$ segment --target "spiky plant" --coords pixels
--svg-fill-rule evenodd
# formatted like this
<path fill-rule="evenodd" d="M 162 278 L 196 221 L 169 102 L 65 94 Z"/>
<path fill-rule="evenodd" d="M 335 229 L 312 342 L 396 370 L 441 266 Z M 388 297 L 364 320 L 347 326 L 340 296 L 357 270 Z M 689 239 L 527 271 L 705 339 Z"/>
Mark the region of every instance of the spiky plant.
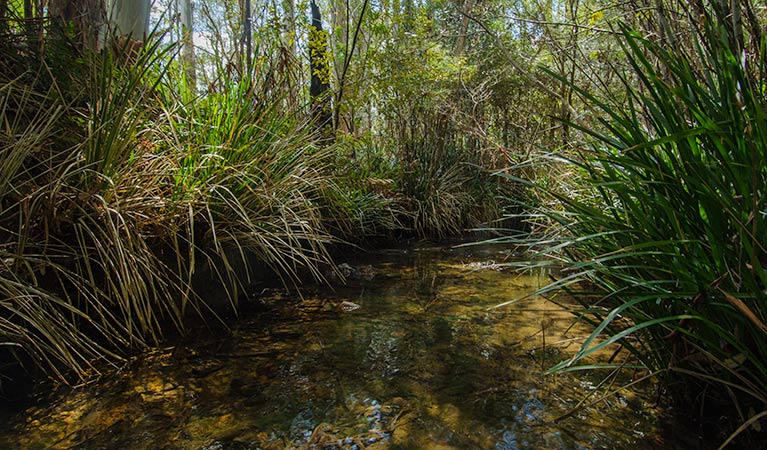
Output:
<path fill-rule="evenodd" d="M 564 265 L 566 276 L 548 289 L 566 286 L 585 304 L 580 317 L 596 325 L 593 333 L 574 356 L 552 370 L 573 370 L 592 367 L 589 356 L 615 342 L 632 352 L 643 365 L 669 382 L 704 383 L 714 388 L 706 391 L 719 402 L 729 402 L 742 424 L 733 434 L 739 433 L 767 417 L 767 256 L 765 242 L 767 220 L 763 199 L 767 183 L 767 97 L 764 90 L 767 51 L 763 45 L 759 56 L 747 64 L 731 46 L 724 17 L 709 13 L 688 51 L 684 47 L 664 48 L 623 26 L 620 40 L 631 72 L 621 74 L 627 99 L 622 103 L 604 100 L 581 89 L 580 93 L 602 116 L 601 127 L 580 129 L 593 139 L 593 146 L 569 162 L 578 170 L 575 195 L 552 192 L 561 208 L 541 211 L 557 225 L 556 232 L 532 244 Z M 697 395 L 678 388 L 673 389 L 683 401 L 700 401 Z"/>

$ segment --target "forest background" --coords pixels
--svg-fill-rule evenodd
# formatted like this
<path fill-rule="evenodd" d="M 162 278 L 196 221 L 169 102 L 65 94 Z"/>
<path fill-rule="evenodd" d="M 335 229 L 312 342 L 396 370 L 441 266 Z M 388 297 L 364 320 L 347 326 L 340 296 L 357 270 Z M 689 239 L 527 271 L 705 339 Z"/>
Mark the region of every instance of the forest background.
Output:
<path fill-rule="evenodd" d="M 290 285 L 308 273 L 321 281 L 335 267 L 332 252 L 344 243 L 371 244 L 384 237 L 444 238 L 478 227 L 501 234 L 496 240 L 524 245 L 564 272 L 543 294 L 565 289 L 585 304 L 578 317 L 593 322 L 595 331 L 575 357 L 554 369 L 592 368 L 588 355 L 617 341 L 630 357 L 601 368 L 642 368 L 672 387 L 673 397 L 690 406 L 727 405 L 728 435 L 757 430 L 767 415 L 767 383 L 765 210 L 765 4 L 761 1 L 590 0 L 332 1 L 325 2 L 121 1 L 2 0 L 0 4 L 0 322 L 4 363 L 67 380 L 86 378 L 137 350 L 158 344 L 169 331 L 183 333 L 194 319 L 226 323 L 245 293 L 270 270 Z"/>

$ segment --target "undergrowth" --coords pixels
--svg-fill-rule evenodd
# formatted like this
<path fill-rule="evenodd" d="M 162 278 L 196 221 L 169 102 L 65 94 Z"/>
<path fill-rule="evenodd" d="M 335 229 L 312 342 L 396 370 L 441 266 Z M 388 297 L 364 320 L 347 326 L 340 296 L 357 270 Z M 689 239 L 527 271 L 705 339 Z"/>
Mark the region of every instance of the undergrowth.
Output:
<path fill-rule="evenodd" d="M 565 288 L 584 304 L 578 318 L 594 325 L 594 331 L 573 357 L 552 368 L 553 372 L 594 368 L 588 357 L 606 346 L 618 343 L 651 372 L 665 381 L 671 396 L 696 412 L 714 408 L 716 421 L 725 416 L 723 448 L 743 432 L 764 423 L 767 412 L 767 281 L 765 237 L 767 230 L 764 195 L 767 184 L 767 98 L 764 91 L 767 50 L 762 42 L 761 53 L 746 62 L 732 45 L 722 16 L 708 12 L 689 47 L 664 48 L 623 26 L 619 37 L 630 71 L 617 71 L 626 93 L 625 101 L 605 100 L 580 89 L 579 93 L 602 118 L 600 126 L 578 128 L 593 140 L 591 146 L 568 160 L 576 176 L 572 182 L 581 188 L 568 192 L 549 190 L 558 205 L 537 210 L 553 225 L 542 235 L 534 236 L 525 242 L 563 268 L 563 277 L 543 291 Z M 622 367 L 620 357 L 598 368 Z M 534 187 L 535 183 L 517 179 Z"/>
<path fill-rule="evenodd" d="M 286 285 L 299 283 L 307 273 L 320 281 L 334 266 L 328 246 L 362 242 L 367 237 L 408 234 L 443 237 L 489 217 L 496 204 L 491 192 L 466 190 L 485 175 L 474 159 L 456 149 L 449 160 L 428 162 L 442 153 L 419 153 L 419 167 L 403 169 L 395 152 L 363 139 L 328 141 L 313 131 L 307 108 L 294 101 L 301 96 L 276 76 L 276 68 L 266 59 L 250 74 L 223 75 L 204 92 L 194 90 L 177 62 L 175 46 L 163 44 L 162 36 L 150 37 L 140 49 L 128 41 L 97 54 L 68 47 L 53 34 L 36 49 L 25 47 L 24 39 L 7 40 L 0 46 L 2 71 L 0 75 L 0 342 L 0 366 L 15 360 L 26 368 L 66 381 L 86 379 L 109 364 L 119 364 L 126 354 L 161 343 L 168 333 L 186 333 L 189 321 L 226 323 L 238 309 L 238 302 L 267 271 L 278 275 Z"/>

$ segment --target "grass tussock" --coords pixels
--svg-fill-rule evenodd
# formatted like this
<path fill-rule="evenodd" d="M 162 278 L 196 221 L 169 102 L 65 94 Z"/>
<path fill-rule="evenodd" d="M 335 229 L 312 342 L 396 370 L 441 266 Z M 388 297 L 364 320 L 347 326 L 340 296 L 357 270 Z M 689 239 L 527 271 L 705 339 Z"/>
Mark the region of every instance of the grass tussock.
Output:
<path fill-rule="evenodd" d="M 0 186 L 0 329 L 3 347 L 31 367 L 39 367 L 64 379 L 71 373 L 82 376 L 105 362 L 116 362 L 129 350 L 158 343 L 170 327 L 182 331 L 192 316 L 208 320 L 219 315 L 222 307 L 201 296 L 196 273 L 212 278 L 233 308 L 249 279 L 254 262 L 271 267 L 288 282 L 305 270 L 321 279 L 320 265 L 332 264 L 325 246 L 339 238 L 329 234 L 321 213 L 324 194 L 335 182 L 328 168 L 332 150 L 318 147 L 306 124 L 271 103 L 255 104 L 249 82 L 233 83 L 220 93 L 185 102 L 171 86 L 170 51 L 154 40 L 127 64 L 113 60 L 109 53 L 86 62 L 80 91 L 63 93 L 54 86 L 40 93 L 41 79 L 0 79 L 0 172 L 3 176 Z"/>
<path fill-rule="evenodd" d="M 379 145 L 372 139 L 317 136 L 291 70 L 279 72 L 281 60 L 265 60 L 250 73 L 228 73 L 210 82 L 206 91 L 195 91 L 177 60 L 177 47 L 163 44 L 162 36 L 151 37 L 140 49 L 128 42 L 98 54 L 75 48 L 52 32 L 35 49 L 24 47 L 24 39 L 0 45 L 1 61 L 19 61 L 0 75 L 0 365 L 14 359 L 31 369 L 40 369 L 63 380 L 86 377 L 105 364 L 115 364 L 132 351 L 157 344 L 170 332 L 184 333 L 190 320 L 226 322 L 226 315 L 237 312 L 238 301 L 267 270 L 279 276 L 285 284 L 296 283 L 307 273 L 320 281 L 333 265 L 328 245 L 396 234 L 445 237 L 499 213 L 493 190 L 486 190 L 480 155 L 443 145 L 415 150 L 405 164 L 395 149 Z"/>
<path fill-rule="evenodd" d="M 664 48 L 627 28 L 621 30 L 622 51 L 631 70 L 619 73 L 627 96 L 619 101 L 604 100 L 584 91 L 579 92 L 603 118 L 599 126 L 580 129 L 594 140 L 592 146 L 570 161 L 581 189 L 566 194 L 550 191 L 560 206 L 539 211 L 556 226 L 531 244 L 544 254 L 556 256 L 556 264 L 565 266 L 564 277 L 547 289 L 567 287 L 585 304 L 578 317 L 595 325 L 595 330 L 574 357 L 556 366 L 554 370 L 593 368 L 589 357 L 609 344 L 618 343 L 646 367 L 670 383 L 672 396 L 701 411 L 727 404 L 729 408 L 715 413 L 729 417 L 732 436 L 722 436 L 725 446 L 736 435 L 763 421 L 767 413 L 767 256 L 764 237 L 767 232 L 764 193 L 767 188 L 767 98 L 763 89 L 767 65 L 767 49 L 763 44 L 759 56 L 745 61 L 732 45 L 722 17 L 710 13 L 688 47 Z"/>
<path fill-rule="evenodd" d="M 484 226 L 501 216 L 508 200 L 510 184 L 499 178 L 491 176 L 491 150 L 463 146 L 459 130 L 453 129 L 436 129 L 424 133 L 423 138 L 413 138 L 400 144 L 399 154 L 402 162 L 397 180 L 406 203 L 406 209 L 411 212 L 409 219 L 410 227 L 421 237 L 432 237 L 441 238 L 460 234 L 468 230 Z"/>

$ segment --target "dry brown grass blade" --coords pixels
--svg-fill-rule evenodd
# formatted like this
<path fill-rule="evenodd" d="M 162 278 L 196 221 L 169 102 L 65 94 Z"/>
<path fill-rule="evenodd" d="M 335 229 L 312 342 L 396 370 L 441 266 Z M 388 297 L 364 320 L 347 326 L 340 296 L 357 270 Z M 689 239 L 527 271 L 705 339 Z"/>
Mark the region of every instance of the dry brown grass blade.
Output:
<path fill-rule="evenodd" d="M 767 325 L 764 324 L 743 301 L 737 298 L 726 292 L 720 288 L 717 288 L 721 294 L 725 297 L 725 299 L 739 311 L 751 322 L 759 329 L 767 335 Z"/>
<path fill-rule="evenodd" d="M 734 432 L 729 436 L 727 440 L 720 445 L 717 450 L 721 450 L 725 448 L 741 433 L 757 422 L 764 417 L 767 417 L 767 409 L 753 416 L 746 421 Z"/>

